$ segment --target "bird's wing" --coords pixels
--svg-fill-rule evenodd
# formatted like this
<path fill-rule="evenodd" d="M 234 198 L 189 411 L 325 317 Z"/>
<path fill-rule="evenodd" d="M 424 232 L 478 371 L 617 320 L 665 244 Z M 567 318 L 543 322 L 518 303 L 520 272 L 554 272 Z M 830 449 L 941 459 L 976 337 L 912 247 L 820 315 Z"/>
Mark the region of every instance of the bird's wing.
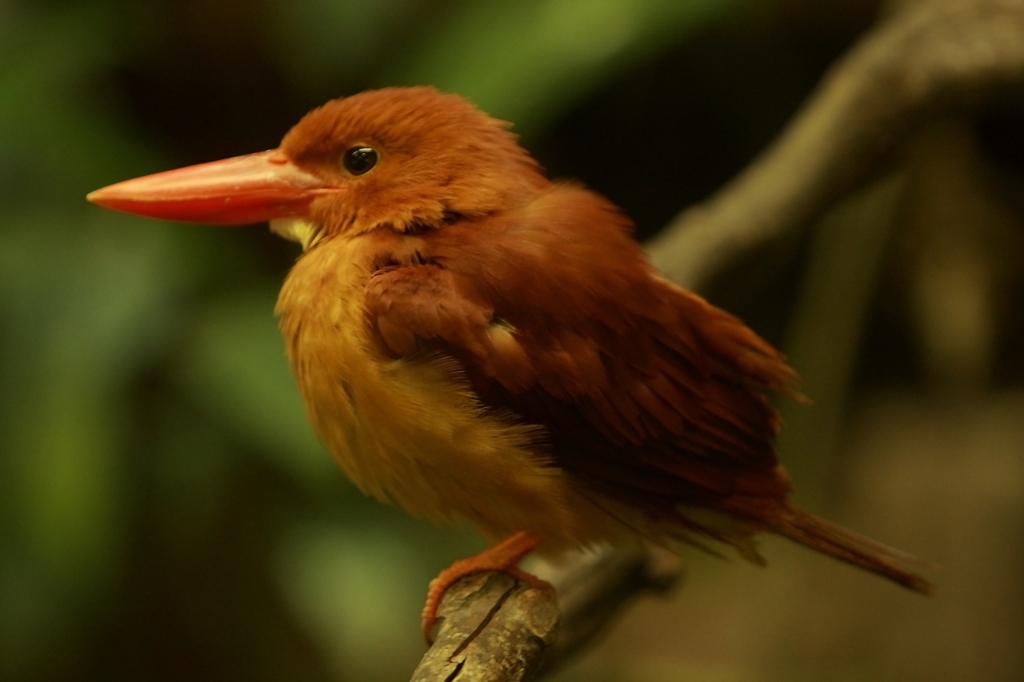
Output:
<path fill-rule="evenodd" d="M 633 504 L 661 509 L 686 504 L 701 506 L 734 497 L 739 505 L 780 500 L 789 491 L 788 481 L 778 465 L 773 443 L 779 421 L 763 390 L 787 390 L 796 376 L 777 351 L 736 318 L 656 275 L 631 237 L 629 222 L 608 201 L 577 187 L 558 185 L 522 210 L 478 219 L 455 221 L 431 234 L 424 263 L 385 268 L 370 278 L 365 297 L 369 323 L 379 343 L 397 357 L 410 356 L 425 347 L 460 359 L 470 384 L 486 405 L 515 411 L 526 420 L 546 426 L 552 455 L 559 465 L 589 481 L 596 488 Z"/>

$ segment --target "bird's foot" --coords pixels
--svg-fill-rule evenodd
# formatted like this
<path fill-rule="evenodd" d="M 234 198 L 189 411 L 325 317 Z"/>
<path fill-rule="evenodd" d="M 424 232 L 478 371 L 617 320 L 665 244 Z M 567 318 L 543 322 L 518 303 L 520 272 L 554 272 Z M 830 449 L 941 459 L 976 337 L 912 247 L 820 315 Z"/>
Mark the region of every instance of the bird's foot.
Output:
<path fill-rule="evenodd" d="M 438 607 L 447 589 L 462 578 L 472 574 L 491 571 L 498 571 L 506 573 L 537 588 L 554 591 L 554 587 L 549 583 L 519 569 L 514 566 L 537 545 L 537 540 L 526 531 L 519 531 L 502 541 L 473 556 L 456 561 L 430 582 L 426 601 L 422 614 L 422 629 L 428 645 L 433 643 L 432 633 L 436 623 Z"/>

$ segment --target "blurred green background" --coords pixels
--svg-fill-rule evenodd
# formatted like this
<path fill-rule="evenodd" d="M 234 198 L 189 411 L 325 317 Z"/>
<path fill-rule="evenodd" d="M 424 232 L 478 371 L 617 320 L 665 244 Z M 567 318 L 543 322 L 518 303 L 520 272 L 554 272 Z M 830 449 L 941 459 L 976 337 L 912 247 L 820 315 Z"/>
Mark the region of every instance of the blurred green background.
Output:
<path fill-rule="evenodd" d="M 578 178 L 627 209 L 646 237 L 729 179 L 778 132 L 825 71 L 878 17 L 878 2 L 788 0 L 0 0 L 0 680 L 405 680 L 423 650 L 417 623 L 426 583 L 443 565 L 482 546 L 468 529 L 438 529 L 356 494 L 308 431 L 271 314 L 278 284 L 298 252 L 264 228 L 220 229 L 150 222 L 101 211 L 83 201 L 86 192 L 131 176 L 271 148 L 304 112 L 336 96 L 385 85 L 423 83 L 462 93 L 515 128 L 553 176 Z M 705 293 L 788 350 L 817 406 L 790 408 L 784 453 L 808 507 L 941 564 L 939 597 L 925 600 L 784 543 L 766 540 L 769 570 L 694 556 L 688 583 L 670 602 L 640 604 L 605 643 L 559 677 L 568 680 L 1024 680 L 1024 293 L 1022 289 L 1024 140 L 1021 108 L 1010 101 L 977 120 L 946 120 L 906 144 L 900 180 L 868 188 L 844 202 L 807 235 L 772 248 L 758 267 L 724 275 Z"/>

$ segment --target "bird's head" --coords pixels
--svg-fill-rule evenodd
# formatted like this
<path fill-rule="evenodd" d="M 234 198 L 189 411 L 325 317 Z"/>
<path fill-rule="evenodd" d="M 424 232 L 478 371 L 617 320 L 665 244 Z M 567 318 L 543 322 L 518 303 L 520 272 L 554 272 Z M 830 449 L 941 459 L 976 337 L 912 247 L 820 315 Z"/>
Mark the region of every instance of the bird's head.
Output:
<path fill-rule="evenodd" d="M 438 227 L 453 215 L 477 216 L 519 205 L 546 183 L 533 159 L 518 145 L 506 124 L 486 115 L 464 99 L 426 87 L 382 89 L 336 99 L 310 112 L 287 133 L 277 149 L 160 173 L 119 183 L 91 193 L 88 200 L 112 209 L 155 218 L 217 224 L 245 224 L 269 220 L 274 231 L 310 247 L 325 235 L 362 232 L 382 228 L 406 232 Z"/>

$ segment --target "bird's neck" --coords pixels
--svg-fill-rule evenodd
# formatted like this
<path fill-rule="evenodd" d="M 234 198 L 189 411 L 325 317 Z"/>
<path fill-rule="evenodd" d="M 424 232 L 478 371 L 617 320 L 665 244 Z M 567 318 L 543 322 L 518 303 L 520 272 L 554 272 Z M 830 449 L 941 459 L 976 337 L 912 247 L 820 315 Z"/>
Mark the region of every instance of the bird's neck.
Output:
<path fill-rule="evenodd" d="M 316 245 L 324 237 L 324 231 L 321 225 L 306 218 L 290 217 L 270 220 L 269 225 L 272 232 L 288 240 L 298 242 L 302 247 L 304 252 Z"/>

